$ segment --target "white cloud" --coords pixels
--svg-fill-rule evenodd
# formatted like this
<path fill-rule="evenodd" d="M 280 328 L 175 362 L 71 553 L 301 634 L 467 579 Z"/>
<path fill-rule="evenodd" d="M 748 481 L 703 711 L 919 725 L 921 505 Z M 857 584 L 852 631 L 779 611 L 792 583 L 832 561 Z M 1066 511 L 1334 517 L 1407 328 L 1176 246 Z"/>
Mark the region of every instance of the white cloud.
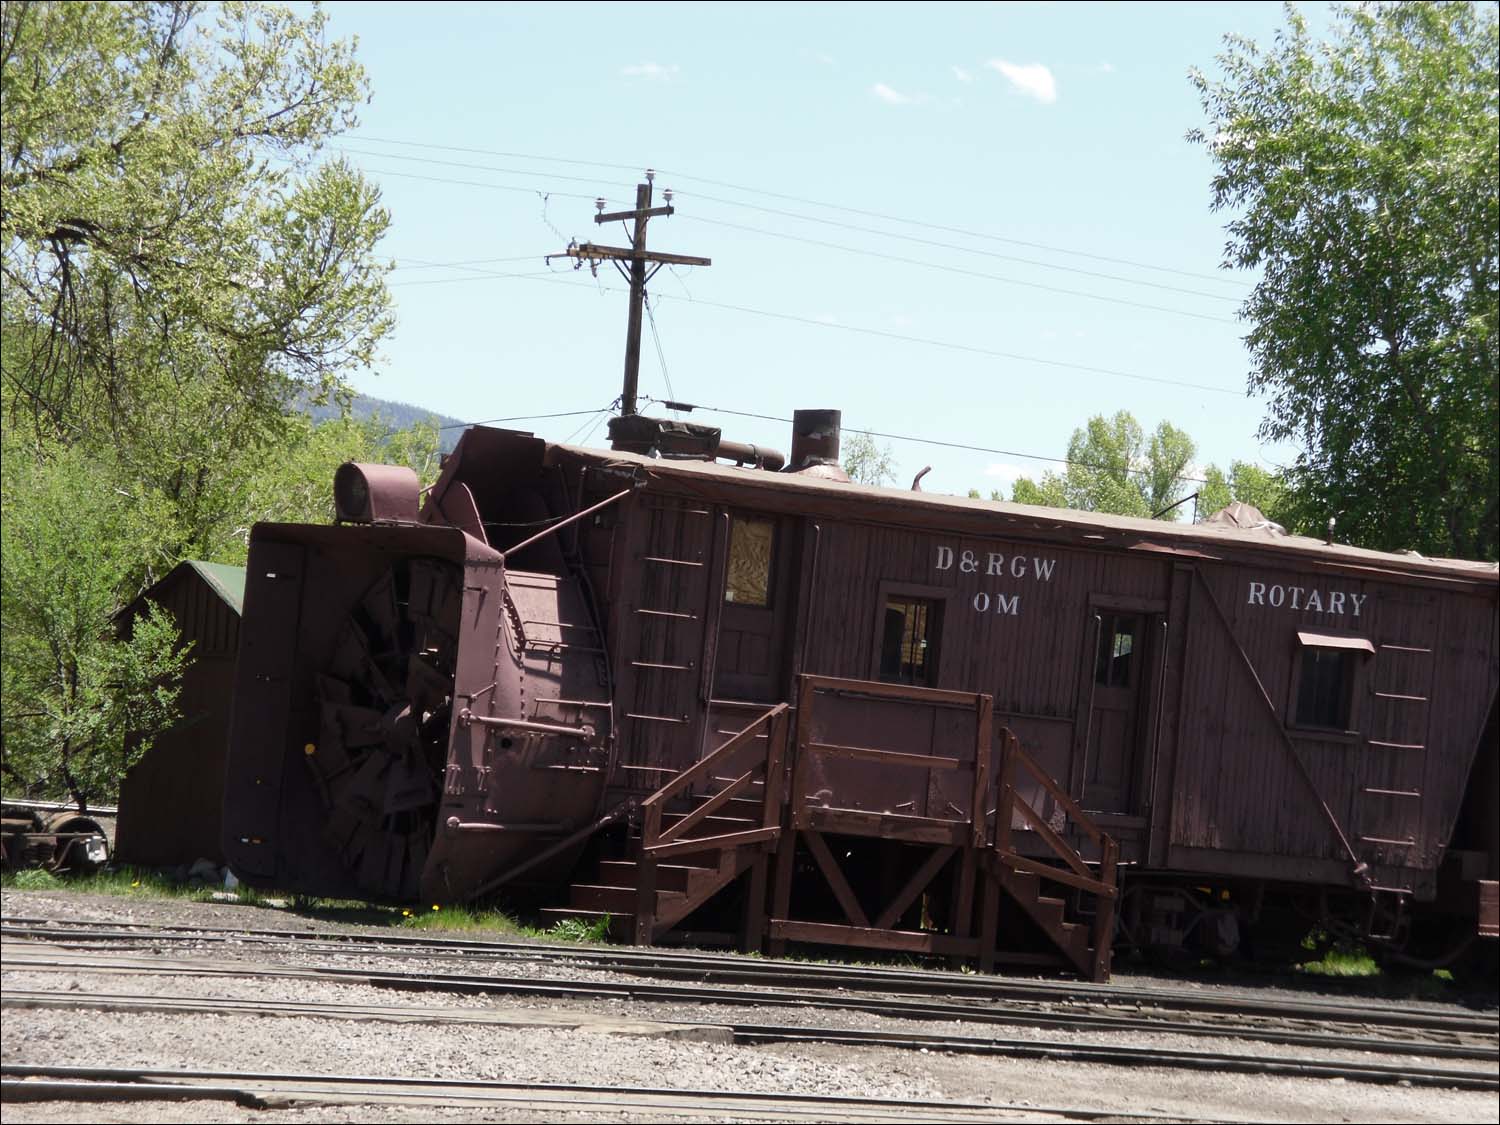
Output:
<path fill-rule="evenodd" d="M 1099 73 L 1110 74 L 1115 73 L 1116 67 L 1111 63 L 1106 61 L 1100 64 L 1098 68 Z"/>
<path fill-rule="evenodd" d="M 964 67 L 954 65 L 949 68 L 957 81 L 964 83 L 971 83 L 975 80 L 973 73 Z"/>
<path fill-rule="evenodd" d="M 1045 65 L 1038 63 L 1019 65 L 1001 59 L 989 60 L 986 65 L 1003 75 L 1017 91 L 1046 104 L 1051 104 L 1057 100 L 1056 84 L 1052 73 Z"/>
<path fill-rule="evenodd" d="M 627 65 L 621 69 L 622 76 L 630 78 L 641 78 L 652 81 L 669 81 L 680 73 L 680 67 L 676 64 L 662 65 L 652 61 L 640 64 Z"/>
<path fill-rule="evenodd" d="M 871 89 L 871 93 L 880 100 L 891 105 L 904 105 L 911 104 L 914 99 L 882 83 L 876 83 Z"/>

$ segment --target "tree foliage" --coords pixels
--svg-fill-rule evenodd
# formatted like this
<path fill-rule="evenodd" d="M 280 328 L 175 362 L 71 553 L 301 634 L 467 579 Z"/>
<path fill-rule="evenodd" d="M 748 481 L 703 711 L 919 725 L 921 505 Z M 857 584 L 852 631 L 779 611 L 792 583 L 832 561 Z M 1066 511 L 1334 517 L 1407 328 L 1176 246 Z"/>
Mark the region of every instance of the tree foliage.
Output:
<path fill-rule="evenodd" d="M 868 432 L 854 432 L 845 436 L 842 448 L 842 467 L 851 480 L 857 483 L 881 487 L 892 483 L 896 480 L 894 455 L 890 445 L 880 446 Z"/>
<path fill-rule="evenodd" d="M 1250 504 L 1274 522 L 1287 526 L 1291 518 L 1288 511 L 1284 478 L 1280 474 L 1244 461 L 1233 460 L 1228 476 L 1214 463 L 1204 469 L 1204 484 L 1200 486 L 1197 508 L 1200 521 L 1236 501 Z"/>
<path fill-rule="evenodd" d="M 118 639 L 112 626 L 146 554 L 159 546 L 164 513 L 159 500 L 120 489 L 110 472 L 78 448 L 57 450 L 43 459 L 13 440 L 6 440 L 1 465 L 4 518 L 0 525 L 0 615 L 5 623 L 0 635 L 0 740 L 0 762 L 8 784 L 27 792 L 70 796 L 81 804 L 113 797 L 122 774 L 176 716 L 175 707 L 186 653 L 178 646 L 176 628 L 165 611 L 142 615 L 128 640 Z"/>
<path fill-rule="evenodd" d="M 250 526 L 259 519 L 318 520 L 331 513 L 332 470 L 343 460 L 406 460 L 431 479 L 437 431 L 429 425 L 390 434 L 378 421 L 312 423 L 301 411 L 311 403 L 347 403 L 346 373 L 371 362 L 392 321 L 383 262 L 374 251 L 389 222 L 374 186 L 323 146 L 351 124 L 368 87 L 349 43 L 328 39 L 321 9 L 234 1 L 216 4 L 138 0 L 115 3 L 0 2 L 0 272 L 0 422 L 4 436 L 4 720 L 1 759 L 12 782 L 75 799 L 108 793 L 150 733 L 170 723 L 183 660 L 168 622 L 147 613 L 124 641 L 115 636 L 114 615 L 183 557 L 242 562 Z"/>
<path fill-rule="evenodd" d="M 1161 519 L 1176 520 L 1179 511 L 1165 511 L 1191 491 L 1185 479 L 1196 452 L 1195 444 L 1187 434 L 1163 420 L 1148 439 L 1138 421 L 1123 409 L 1110 418 L 1100 415 L 1091 417 L 1084 428 L 1075 430 L 1067 448 L 1068 465 L 1062 474 L 1045 472 L 1039 482 L 1022 476 L 1014 484 L 1012 496 L 1014 502 L 1145 517 L 1161 514 Z"/>
<path fill-rule="evenodd" d="M 1497 242 L 1500 221 L 1500 116 L 1497 111 L 1497 19 L 1494 5 L 1459 2 L 1339 7 L 1332 42 L 1315 43 L 1302 17 L 1289 7 L 1286 27 L 1267 48 L 1233 35 L 1220 59 L 1221 77 L 1192 74 L 1209 125 L 1188 135 L 1207 146 L 1218 168 L 1212 182 L 1213 209 L 1230 212 L 1226 264 L 1262 273 L 1243 310 L 1253 362 L 1249 385 L 1272 395 L 1263 436 L 1300 442 L 1304 451 L 1290 473 L 1288 505 L 1305 531 L 1316 532 L 1334 515 L 1343 534 L 1365 546 L 1495 559 L 1500 440 L 1497 436 L 1497 319 L 1500 315 Z"/>

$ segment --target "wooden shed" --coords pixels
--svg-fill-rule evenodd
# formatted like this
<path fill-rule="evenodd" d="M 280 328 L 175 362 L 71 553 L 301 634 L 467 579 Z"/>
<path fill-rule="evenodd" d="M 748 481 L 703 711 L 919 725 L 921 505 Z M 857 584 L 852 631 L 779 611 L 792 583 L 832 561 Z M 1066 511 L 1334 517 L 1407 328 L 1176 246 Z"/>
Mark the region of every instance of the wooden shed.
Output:
<path fill-rule="evenodd" d="M 203 858 L 221 864 L 220 822 L 231 702 L 245 583 L 245 568 L 186 559 L 121 613 L 121 631 L 128 634 L 137 616 L 153 603 L 171 612 L 184 642 L 192 644 L 191 661 L 185 672 L 179 706 L 181 718 L 173 728 L 157 738 L 153 746 L 128 773 L 121 786 L 115 855 L 118 862 L 148 866 L 186 865 Z"/>

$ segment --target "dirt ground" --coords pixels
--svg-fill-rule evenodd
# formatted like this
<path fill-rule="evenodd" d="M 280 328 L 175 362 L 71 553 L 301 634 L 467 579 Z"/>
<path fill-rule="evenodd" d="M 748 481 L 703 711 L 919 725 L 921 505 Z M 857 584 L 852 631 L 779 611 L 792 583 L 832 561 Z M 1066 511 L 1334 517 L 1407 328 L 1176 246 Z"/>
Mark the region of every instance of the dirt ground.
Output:
<path fill-rule="evenodd" d="M 65 1011 L 6 1006 L 0 1029 L 0 1057 L 6 1064 L 66 1062 L 85 1065 L 283 1071 L 755 1091 L 983 1103 L 996 1106 L 996 1115 L 1046 1119 L 1050 1108 L 1161 1115 L 1180 1120 L 1302 1122 L 1379 1121 L 1500 1121 L 1496 1094 L 1294 1078 L 1008 1059 L 825 1044 L 734 1046 L 712 1032 L 715 1024 L 749 1021 L 892 1028 L 1059 1041 L 1109 1041 L 1105 1035 L 911 1022 L 812 1009 L 658 1004 L 394 991 L 357 983 L 164 975 L 129 977 L 77 970 L 50 972 L 5 963 L 0 988 L 184 997 L 229 997 L 266 1003 L 309 1000 L 425 1009 L 483 1008 L 501 1021 L 482 1024 L 362 1021 L 286 1016 Z M 328 1106 L 250 1111 L 222 1101 L 88 1105 L 53 1103 L 4 1105 L 4 1121 L 503 1121 L 539 1119 L 535 1111 Z M 6 916 L 179 923 L 252 928 L 313 928 L 309 920 L 257 907 L 6 890 L 0 900 Z M 388 967 L 382 958 L 365 954 L 297 953 L 206 943 L 193 955 L 173 948 L 161 960 L 201 959 Z M 1292 1055 L 1297 1048 L 1151 1033 L 1114 1037 L 1137 1046 Z M 546 961 L 542 960 L 460 970 L 553 978 L 618 977 Z M 545 1114 L 547 1120 L 608 1121 L 642 1118 L 595 1109 Z M 664 1021 L 699 1021 L 703 1034 L 675 1032 Z M 451 962 L 432 962 L 434 971 L 461 971 Z"/>

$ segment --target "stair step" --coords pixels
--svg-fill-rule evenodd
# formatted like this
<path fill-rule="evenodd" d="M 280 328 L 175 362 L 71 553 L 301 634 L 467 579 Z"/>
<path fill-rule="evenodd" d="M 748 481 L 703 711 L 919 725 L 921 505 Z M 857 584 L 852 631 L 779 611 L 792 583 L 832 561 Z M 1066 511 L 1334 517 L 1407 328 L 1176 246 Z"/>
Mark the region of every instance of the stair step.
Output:
<path fill-rule="evenodd" d="M 712 874 L 717 868 L 690 864 L 658 864 L 657 869 L 657 886 L 659 891 L 686 892 L 695 876 Z M 633 860 L 610 860 L 599 863 L 598 884 L 634 889 L 637 885 L 638 863 Z"/>
<path fill-rule="evenodd" d="M 759 814 L 752 818 L 735 816 L 728 816 L 717 813 L 701 819 L 691 830 L 694 836 L 710 836 L 749 830 L 762 826 Z M 662 829 L 669 828 L 685 819 L 688 814 L 665 814 L 662 819 Z"/>
<path fill-rule="evenodd" d="M 637 902 L 636 888 L 577 884 L 570 886 L 569 908 L 634 916 Z M 685 900 L 687 896 L 684 892 L 657 890 L 657 914 L 677 901 Z"/>

